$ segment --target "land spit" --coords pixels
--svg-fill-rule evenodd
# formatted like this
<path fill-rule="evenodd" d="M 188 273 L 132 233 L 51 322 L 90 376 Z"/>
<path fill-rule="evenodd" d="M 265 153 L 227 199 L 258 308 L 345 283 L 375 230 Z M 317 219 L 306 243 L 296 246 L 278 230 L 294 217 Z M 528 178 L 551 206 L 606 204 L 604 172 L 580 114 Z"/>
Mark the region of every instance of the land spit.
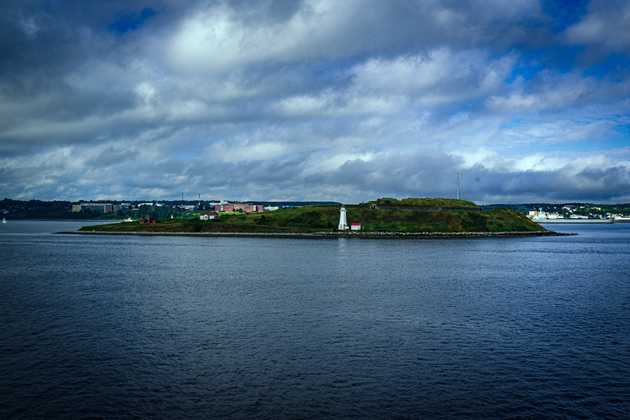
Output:
<path fill-rule="evenodd" d="M 550 231 L 499 232 L 383 232 L 328 232 L 294 233 L 218 232 L 121 232 L 91 231 L 70 231 L 56 232 L 60 234 L 138 236 L 182 236 L 205 237 L 241 237 L 264 238 L 305 239 L 339 239 L 343 238 L 352 239 L 455 239 L 528 237 L 549 236 L 566 236 L 577 235 L 573 233 L 562 233 Z"/>

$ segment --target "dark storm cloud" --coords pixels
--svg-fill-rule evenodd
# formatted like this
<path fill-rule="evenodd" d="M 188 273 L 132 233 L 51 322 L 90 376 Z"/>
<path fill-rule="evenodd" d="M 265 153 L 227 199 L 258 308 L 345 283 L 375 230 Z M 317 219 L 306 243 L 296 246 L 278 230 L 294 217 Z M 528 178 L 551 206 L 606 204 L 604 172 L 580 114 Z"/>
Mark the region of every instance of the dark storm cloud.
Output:
<path fill-rule="evenodd" d="M 574 13 L 560 13 L 563 4 L 528 1 L 393 1 L 389 2 L 313 0 L 295 1 L 98 1 L 3 1 L 0 18 L 0 196 L 56 198 L 132 197 L 155 198 L 202 193 L 213 197 L 364 200 L 377 195 L 454 195 L 454 173 L 465 171 L 469 196 L 481 200 L 518 201 L 523 198 L 612 200 L 627 196 L 629 160 L 618 148 L 628 143 L 630 75 L 619 64 L 628 57 L 626 14 L 630 2 L 591 2 Z M 601 22 L 607 22 L 617 35 L 601 30 Z M 581 61 L 575 45 L 592 58 Z M 599 145 L 589 153 L 586 144 Z"/>
<path fill-rule="evenodd" d="M 511 171 L 491 169 L 478 165 L 461 172 L 463 183 L 463 193 L 467 198 L 487 202 L 516 202 L 523 199 L 530 200 L 543 199 L 552 201 L 617 200 L 627 200 L 630 195 L 630 171 L 627 167 L 619 166 L 601 169 L 593 168 L 575 171 L 569 166 L 554 170 L 540 171 Z M 374 196 L 386 191 L 397 196 L 446 196 L 454 197 L 457 191 L 457 174 L 460 162 L 449 155 L 433 155 L 396 158 L 373 162 L 349 161 L 336 171 L 323 178 L 311 177 L 305 180 L 308 186 L 324 183 L 331 187 L 338 186 L 345 186 L 361 191 L 363 196 Z"/>
<path fill-rule="evenodd" d="M 569 168 L 562 168 L 558 170 L 513 172 L 493 171 L 481 167 L 477 167 L 465 172 L 466 180 L 466 192 L 473 196 L 492 201 L 498 199 L 514 202 L 516 197 L 530 201 L 539 199 L 551 201 L 595 201 L 628 200 L 630 188 L 630 170 L 626 167 L 618 166 L 600 169 L 596 168 L 590 168 L 574 172 Z"/>

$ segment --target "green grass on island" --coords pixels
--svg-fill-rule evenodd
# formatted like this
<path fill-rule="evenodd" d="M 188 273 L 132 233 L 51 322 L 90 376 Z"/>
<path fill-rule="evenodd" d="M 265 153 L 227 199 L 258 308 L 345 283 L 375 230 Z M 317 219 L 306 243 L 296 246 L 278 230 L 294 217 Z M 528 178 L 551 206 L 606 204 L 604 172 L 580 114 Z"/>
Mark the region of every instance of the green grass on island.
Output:
<path fill-rule="evenodd" d="M 485 211 L 470 201 L 460 200 L 420 198 L 398 200 L 388 198 L 355 205 L 346 205 L 348 223 L 357 222 L 362 224 L 362 232 L 441 233 L 482 232 L 530 232 L 545 231 L 543 227 L 517 212 L 507 209 L 497 209 Z M 197 215 L 186 218 L 159 220 L 154 224 L 141 224 L 136 221 L 83 227 L 80 231 L 113 232 L 128 232 L 213 233 L 227 232 L 234 233 L 303 233 L 336 232 L 339 218 L 339 205 L 329 205 L 281 209 L 270 212 L 246 214 L 222 214 L 219 220 L 201 221 Z"/>

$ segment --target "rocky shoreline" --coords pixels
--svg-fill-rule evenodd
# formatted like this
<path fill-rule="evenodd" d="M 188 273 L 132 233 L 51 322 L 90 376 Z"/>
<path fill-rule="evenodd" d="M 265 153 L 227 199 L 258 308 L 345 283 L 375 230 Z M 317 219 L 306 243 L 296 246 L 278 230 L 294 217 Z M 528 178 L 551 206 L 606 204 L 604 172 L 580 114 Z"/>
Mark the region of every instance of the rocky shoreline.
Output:
<path fill-rule="evenodd" d="M 132 236 L 181 236 L 204 237 L 239 237 L 262 238 L 307 239 L 339 239 L 343 238 L 352 239 L 467 239 L 498 238 L 530 237 L 547 236 L 565 236 L 576 235 L 572 233 L 561 233 L 549 231 L 503 232 L 460 232 L 456 233 L 436 232 L 416 232 L 412 233 L 396 232 L 338 232 L 290 233 L 276 233 L 212 232 L 111 232 L 93 230 L 95 231 L 71 231 L 57 232 L 60 234 Z"/>

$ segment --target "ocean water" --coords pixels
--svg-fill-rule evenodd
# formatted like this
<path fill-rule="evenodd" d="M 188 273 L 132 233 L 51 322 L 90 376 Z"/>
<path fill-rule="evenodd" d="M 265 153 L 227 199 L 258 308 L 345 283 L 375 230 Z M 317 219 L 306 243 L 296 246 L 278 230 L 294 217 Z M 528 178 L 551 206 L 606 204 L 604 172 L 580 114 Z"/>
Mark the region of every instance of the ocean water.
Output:
<path fill-rule="evenodd" d="M 0 227 L 0 418 L 279 418 L 395 418 L 630 417 L 630 225 L 564 225 L 551 228 L 580 233 L 570 237 L 458 240 L 302 240 L 247 238 L 130 237 L 55 235 L 50 232 L 73 229 L 87 222 L 10 221 Z"/>

